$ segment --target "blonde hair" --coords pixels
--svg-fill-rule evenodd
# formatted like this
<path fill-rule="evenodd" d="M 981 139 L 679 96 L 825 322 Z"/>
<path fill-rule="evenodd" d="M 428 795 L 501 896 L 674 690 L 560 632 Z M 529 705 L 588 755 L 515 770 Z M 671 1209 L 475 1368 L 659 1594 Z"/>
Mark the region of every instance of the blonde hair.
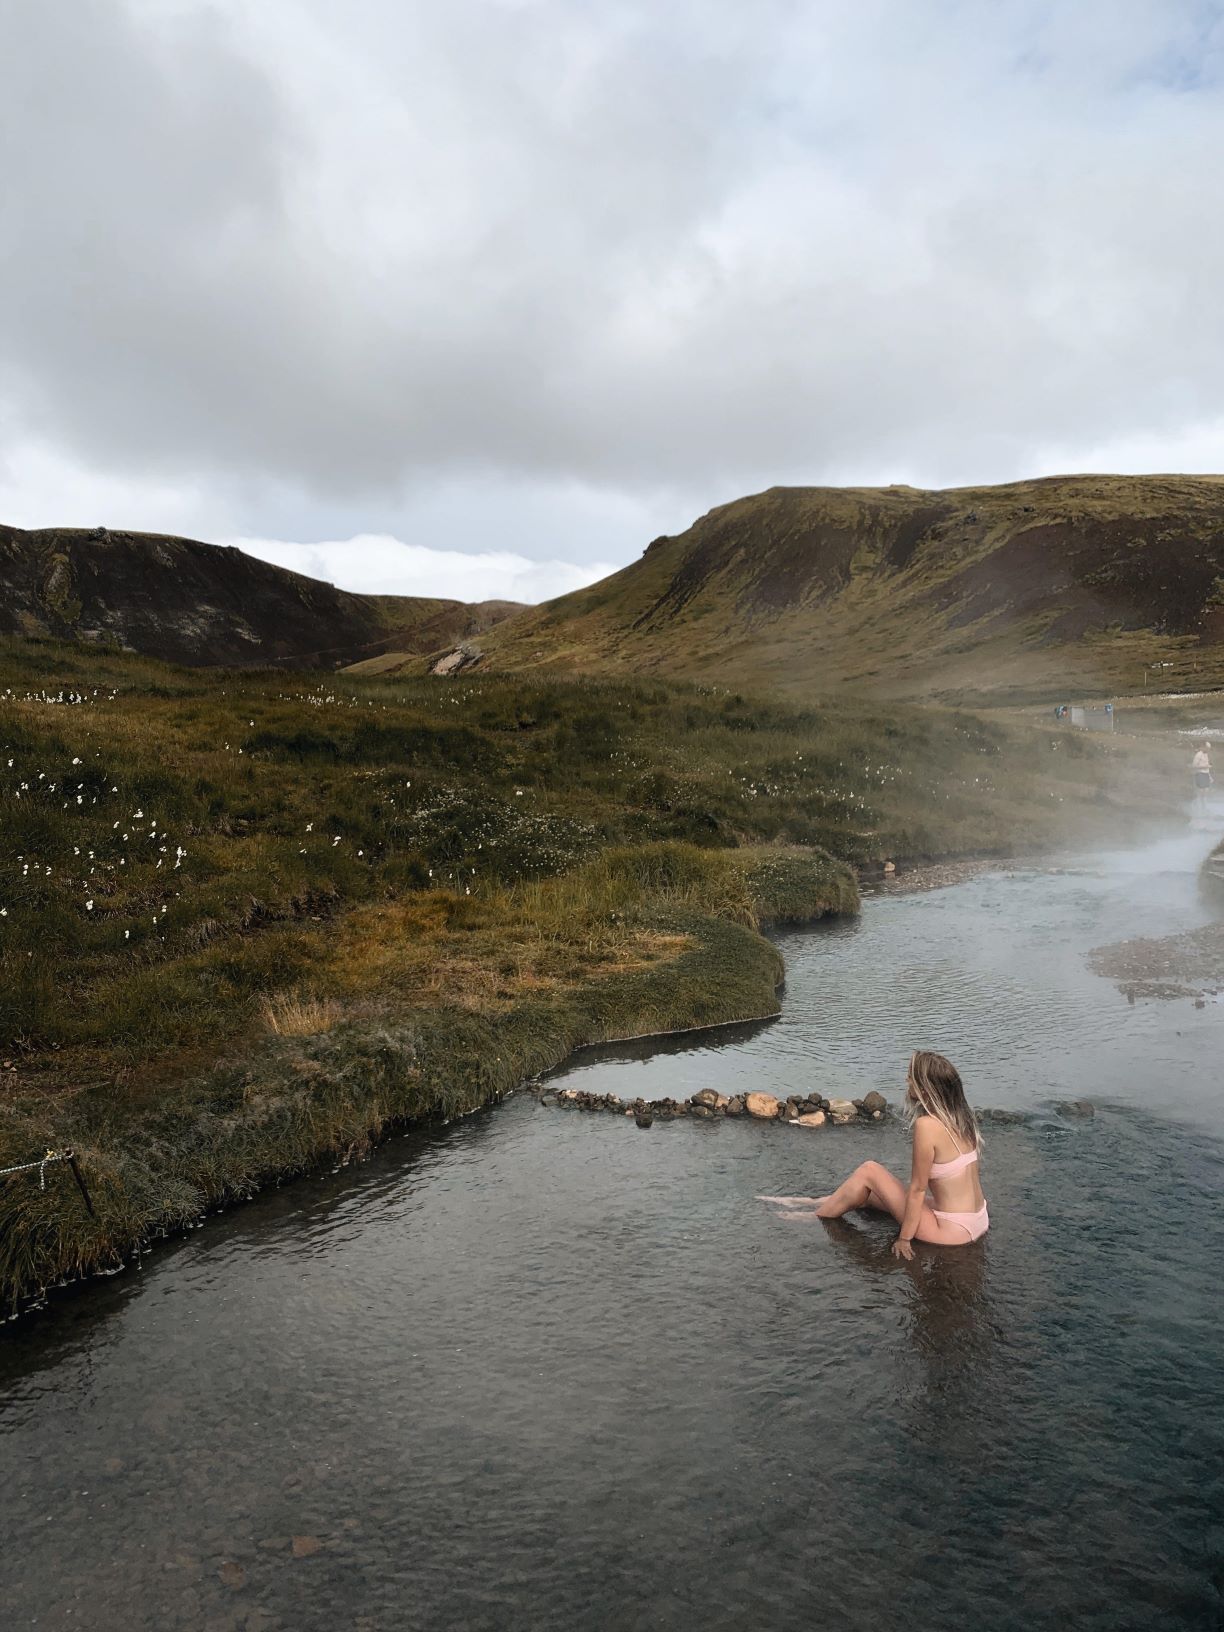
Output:
<path fill-rule="evenodd" d="M 919 1050 L 912 1055 L 909 1068 L 910 1097 L 915 1107 L 925 1114 L 935 1117 L 956 1140 L 980 1149 L 982 1139 L 977 1120 L 967 1101 L 959 1072 L 946 1057 L 936 1053 Z"/>

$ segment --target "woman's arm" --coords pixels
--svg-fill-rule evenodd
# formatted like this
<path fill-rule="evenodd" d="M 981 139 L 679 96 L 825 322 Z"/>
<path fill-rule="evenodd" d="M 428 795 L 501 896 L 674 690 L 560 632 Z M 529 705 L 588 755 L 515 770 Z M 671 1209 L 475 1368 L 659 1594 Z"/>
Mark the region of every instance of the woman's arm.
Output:
<path fill-rule="evenodd" d="M 921 1118 L 914 1127 L 911 1173 L 905 1208 L 898 1235 L 892 1246 L 893 1255 L 900 1258 L 913 1259 L 912 1242 L 920 1220 L 935 1149 L 935 1135 L 926 1118 Z"/>

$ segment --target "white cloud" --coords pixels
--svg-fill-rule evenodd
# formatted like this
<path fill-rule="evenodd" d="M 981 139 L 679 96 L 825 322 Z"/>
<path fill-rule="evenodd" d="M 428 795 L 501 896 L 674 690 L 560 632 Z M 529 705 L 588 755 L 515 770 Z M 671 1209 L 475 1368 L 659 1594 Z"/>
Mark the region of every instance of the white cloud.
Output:
<path fill-rule="evenodd" d="M 1224 13 L 1209 0 L 1008 0 L 971 8 L 961 0 L 675 1 L 403 0 L 76 0 L 70 29 L 55 6 L 0 0 L 5 45 L 22 66 L 0 101 L 1 370 L 7 419 L 6 513 L 65 520 L 77 501 L 113 524 L 281 539 L 387 535 L 431 551 L 561 562 L 621 561 L 714 503 L 774 482 L 911 481 L 924 486 L 1009 479 L 1052 467 L 1200 460 L 1224 414 L 1224 224 L 1217 156 L 1224 147 Z M 66 473 L 59 503 L 46 478 L 54 463 Z"/>
<path fill-rule="evenodd" d="M 1224 415 L 1211 421 L 1167 431 L 1151 430 L 1120 437 L 1103 444 L 1081 444 L 1073 449 L 1038 448 L 1034 456 L 1033 474 L 1038 476 L 1073 472 L 1092 472 L 1218 474 L 1224 472 Z"/>
<path fill-rule="evenodd" d="M 160 480 L 119 468 L 109 471 L 95 469 L 46 440 L 5 433 L 4 418 L 0 414 L 0 521 L 23 528 L 109 526 L 209 538 L 214 533 L 234 526 L 224 507 L 212 503 L 198 485 L 180 480 Z"/>
<path fill-rule="evenodd" d="M 460 599 L 470 602 L 497 599 L 536 603 L 582 587 L 617 569 L 609 562 L 580 566 L 561 561 L 537 561 L 506 551 L 466 553 L 403 543 L 393 537 L 364 535 L 348 539 L 306 545 L 236 536 L 225 541 L 252 555 L 351 591 Z"/>

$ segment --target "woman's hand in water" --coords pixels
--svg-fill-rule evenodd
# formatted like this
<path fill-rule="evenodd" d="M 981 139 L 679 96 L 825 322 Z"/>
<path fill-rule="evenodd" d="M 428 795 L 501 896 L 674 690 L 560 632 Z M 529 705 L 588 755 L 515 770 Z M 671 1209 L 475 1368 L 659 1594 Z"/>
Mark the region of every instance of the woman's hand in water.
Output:
<path fill-rule="evenodd" d="M 899 1235 L 892 1244 L 891 1250 L 894 1257 L 908 1261 L 912 1261 L 914 1256 L 912 1241 L 902 1239 Z"/>

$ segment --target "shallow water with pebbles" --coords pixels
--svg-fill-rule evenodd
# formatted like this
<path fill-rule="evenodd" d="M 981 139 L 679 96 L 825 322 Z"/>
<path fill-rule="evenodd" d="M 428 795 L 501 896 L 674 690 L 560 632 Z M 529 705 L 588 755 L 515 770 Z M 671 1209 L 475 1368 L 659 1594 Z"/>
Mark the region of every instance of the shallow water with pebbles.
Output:
<path fill-rule="evenodd" d="M 1202 834 L 1132 854 L 979 876 L 946 891 L 870 902 L 861 921 L 782 938 L 789 971 L 783 1018 L 769 1025 L 582 1055 L 562 1077 L 590 1091 L 682 1097 L 704 1086 L 895 1096 L 912 1046 L 941 1047 L 962 1065 L 976 1103 L 1028 1110 L 1025 1121 L 990 1124 L 982 1169 L 995 1227 L 979 1246 L 893 1261 L 887 1222 L 783 1223 L 755 1195 L 819 1191 L 868 1154 L 905 1168 L 905 1134 L 897 1124 L 808 1131 L 734 1121 L 654 1125 L 557 1111 L 523 1094 L 489 1114 L 393 1140 L 367 1165 L 295 1184 L 148 1255 L 141 1267 L 67 1297 L 0 1337 L 1 1601 L 5 1626 L 292 1629 L 761 1627 L 1075 1629 L 1219 1628 L 1224 1610 L 1224 1352 L 1219 1291 L 1224 1252 L 1224 1006 L 1128 1001 L 1086 965 L 1089 948 L 1133 934 L 1177 934 L 1210 918 L 1195 886 Z M 1049 1107 L 1080 1096 L 1096 1101 L 1096 1117 L 1073 1121 Z"/>

